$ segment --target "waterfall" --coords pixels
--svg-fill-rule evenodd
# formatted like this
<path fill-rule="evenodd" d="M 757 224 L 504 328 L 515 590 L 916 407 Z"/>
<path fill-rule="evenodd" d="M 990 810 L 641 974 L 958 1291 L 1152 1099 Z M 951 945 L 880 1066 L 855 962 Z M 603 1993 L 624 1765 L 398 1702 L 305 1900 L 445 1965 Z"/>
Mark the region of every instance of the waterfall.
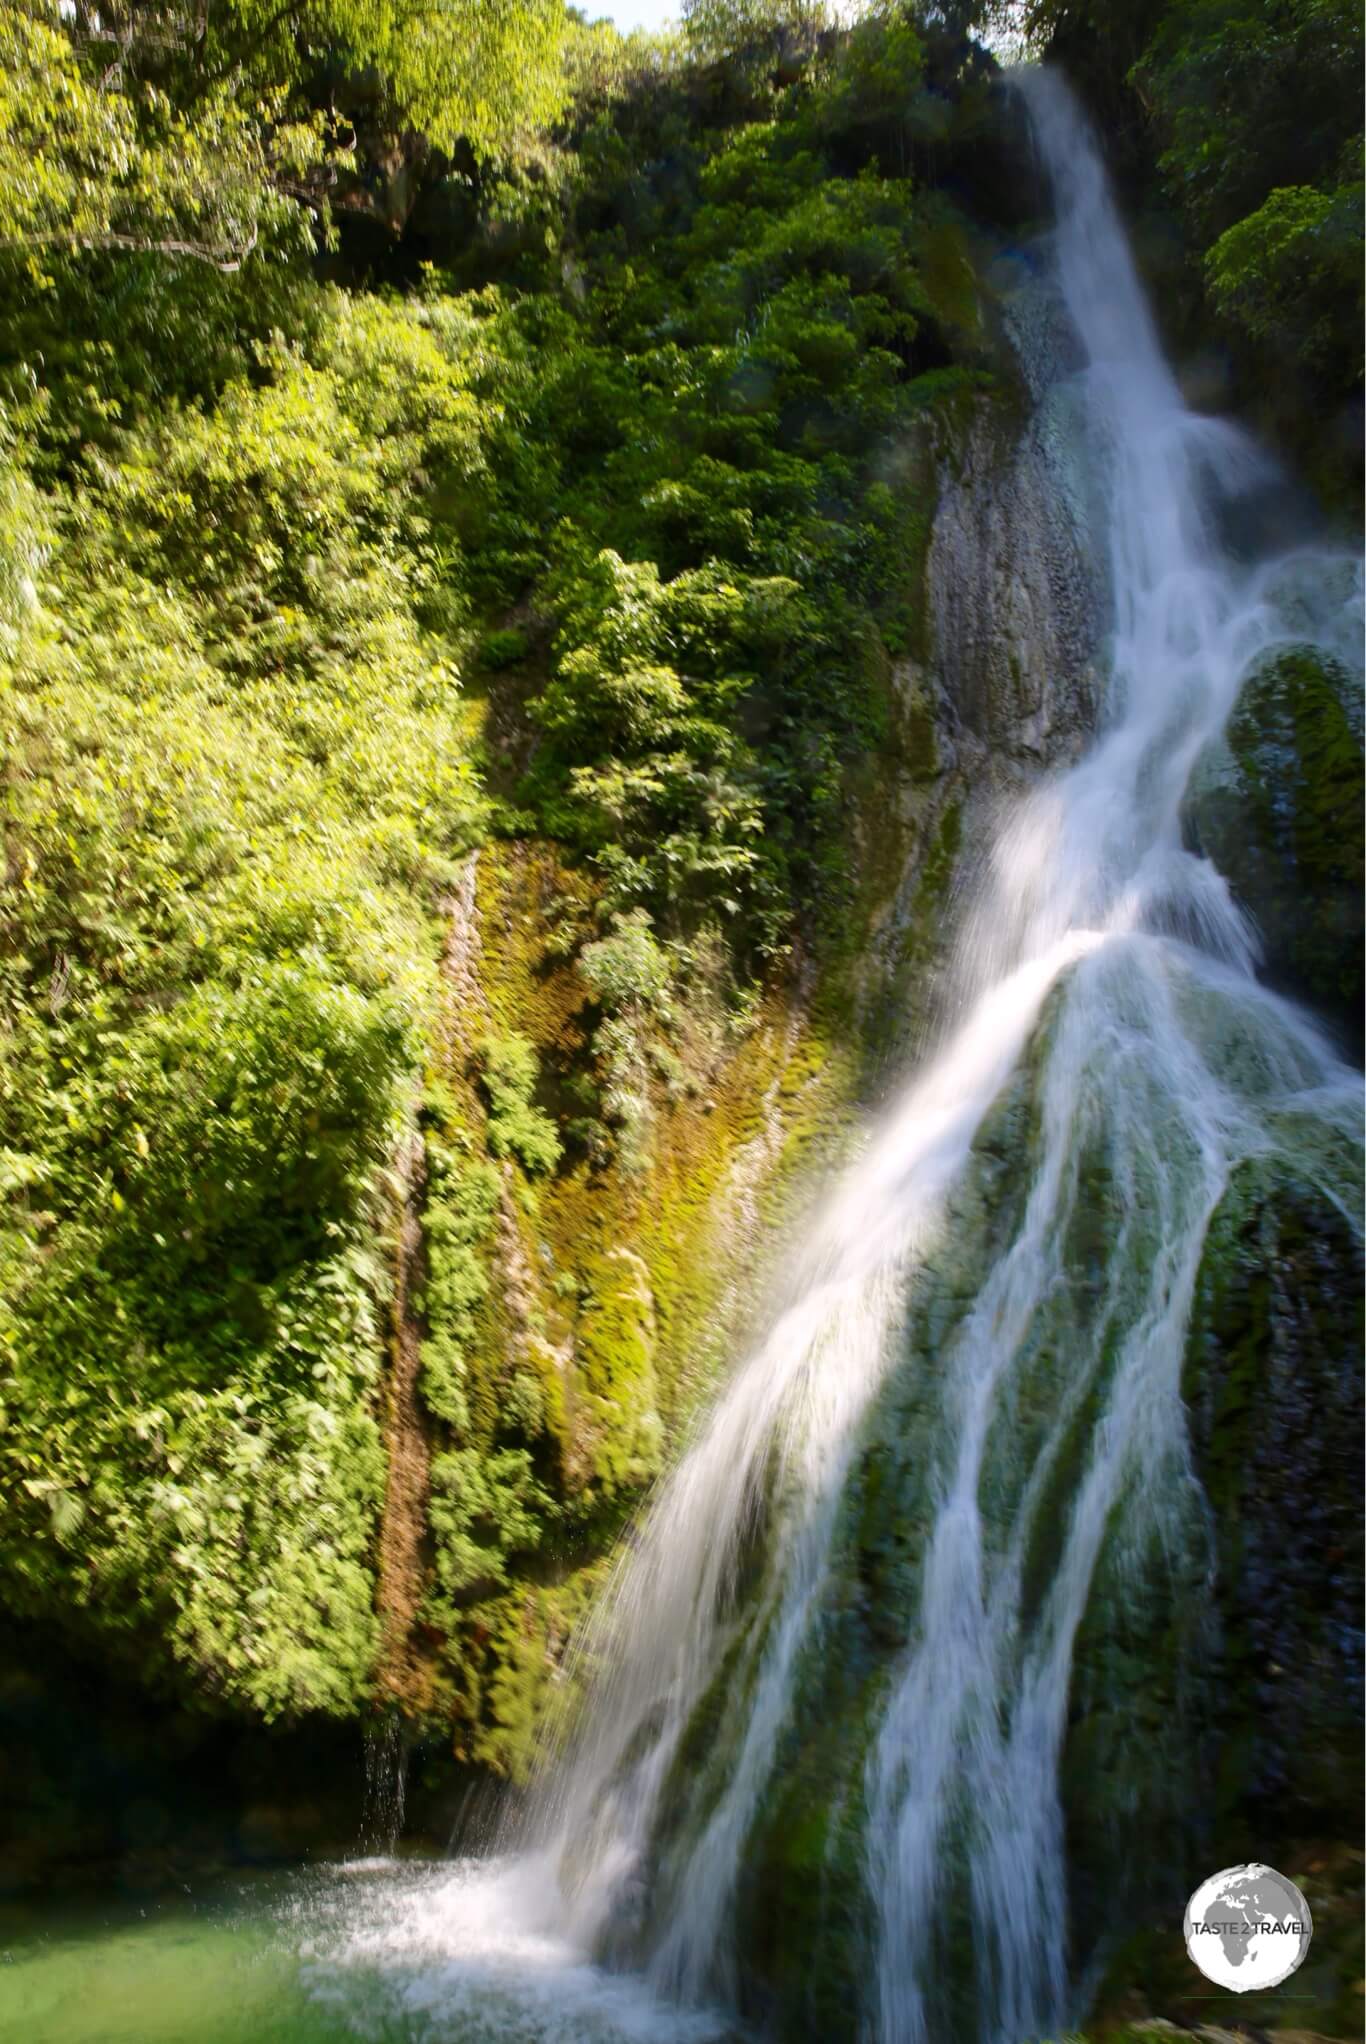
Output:
<path fill-rule="evenodd" d="M 1268 462 L 1237 429 L 1189 413 L 1163 357 L 1091 134 L 1060 79 L 1033 71 L 1019 83 L 1056 208 L 1048 270 L 1078 344 L 1077 396 L 1099 502 L 1111 614 L 1102 728 L 1080 763 L 1036 787 L 1005 820 L 962 932 L 942 1037 L 819 1214 L 769 1334 L 735 1371 L 629 1540 L 581 1651 L 591 1687 L 577 1742 L 541 1783 L 515 1846 L 516 1909 L 576 1949 L 638 1969 L 666 2000 L 732 2002 L 744 1967 L 732 1935 L 747 1849 L 837 1587 L 845 1495 L 890 1384 L 912 1374 L 929 1530 L 908 1561 L 904 1636 L 890 1654 L 853 1797 L 866 1905 L 866 2037 L 894 2044 L 1016 2044 L 1061 2030 L 1076 2012 L 1059 1767 L 1077 1637 L 1101 1564 L 1141 1601 L 1155 1553 L 1197 1601 L 1208 1570 L 1179 1386 L 1184 1340 L 1206 1227 L 1237 1166 L 1286 1145 L 1338 1201 L 1333 1145 L 1357 1140 L 1358 1085 L 1310 1018 L 1257 983 L 1255 933 L 1211 864 L 1182 846 L 1181 807 L 1195 761 L 1221 731 L 1248 672 L 1286 643 L 1316 639 L 1315 593 L 1339 568 L 1308 551 L 1248 566 L 1224 548 L 1224 512 L 1268 476 Z M 961 1203 L 987 1119 L 1023 1073 L 1036 1109 L 1025 1192 L 965 1304 L 927 1347 L 907 1335 L 961 1233 Z M 947 2010 L 933 1927 L 949 1917 L 967 1931 L 970 2019 Z M 1079 1287 L 1067 1259 L 1094 1193 L 1101 1168 L 1113 1231 L 1092 1278 Z"/>
<path fill-rule="evenodd" d="M 409 1752 L 398 1714 L 390 1712 L 364 1730 L 364 1792 L 359 1842 L 360 1851 L 368 1856 L 392 1854 L 402 1836 Z"/>
<path fill-rule="evenodd" d="M 1180 811 L 1195 760 L 1222 729 L 1248 671 L 1292 635 L 1286 588 L 1314 584 L 1313 558 L 1240 569 L 1220 548 L 1215 513 L 1265 476 L 1265 458 L 1233 427 L 1191 415 L 1164 360 L 1090 131 L 1058 75 L 1034 70 L 1018 80 L 1057 209 L 1053 244 L 1057 286 L 1085 356 L 1084 397 L 1092 459 L 1105 490 L 1112 622 L 1106 726 L 1085 760 L 1023 803 L 1003 831 L 963 948 L 964 1005 L 988 1001 L 998 976 L 1087 932 L 1087 952 L 1070 974 L 1038 1051 L 1042 1133 L 1023 1222 L 937 1363 L 946 1381 L 936 1439 L 937 1516 L 924 1561 L 914 1644 L 899 1671 L 867 1770 L 869 1881 L 880 1921 L 874 2035 L 905 2044 L 935 2036 L 930 1928 L 950 1851 L 966 1859 L 981 2036 L 1005 2044 L 1062 2030 L 1072 2015 L 1059 1759 L 1067 1718 L 1073 1647 L 1106 1533 L 1119 1514 L 1137 1593 L 1154 1538 L 1177 1544 L 1196 1507 L 1180 1388 L 1184 1336 L 1207 1226 L 1237 1164 L 1274 1146 L 1273 1123 L 1298 1112 L 1322 1130 L 1357 1126 L 1360 1090 L 1308 1019 L 1257 986 L 1255 935 L 1212 866 L 1181 848 Z M 1068 1374 L 1047 1434 L 1010 1514 L 992 1526 L 981 1506 L 988 1431 L 1048 1326 L 1051 1300 L 1068 1281 L 1063 1248 L 1085 1194 L 1077 1165 L 1099 1153 L 1125 1197 L 1097 1295 L 1069 1339 Z M 1021 1579 L 1055 1464 L 1084 1400 L 1095 1401 L 1086 1457 L 1042 1608 L 1027 1612 Z M 1201 1594 L 1198 1559 L 1186 1570 L 1185 1595 Z"/>

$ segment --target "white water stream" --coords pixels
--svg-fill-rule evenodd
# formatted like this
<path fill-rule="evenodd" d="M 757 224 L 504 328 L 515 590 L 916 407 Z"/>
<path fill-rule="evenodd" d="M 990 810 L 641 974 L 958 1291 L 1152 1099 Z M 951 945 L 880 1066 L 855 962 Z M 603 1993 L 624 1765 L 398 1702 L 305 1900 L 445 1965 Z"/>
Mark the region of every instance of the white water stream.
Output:
<path fill-rule="evenodd" d="M 830 1583 L 840 1501 L 873 1399 L 904 1357 L 906 1312 L 987 1114 L 1028 1052 L 1040 1118 L 1022 1220 L 933 1362 L 933 1421 L 923 1446 L 938 1508 L 922 1554 L 915 1617 L 888 1685 L 863 1777 L 870 1986 L 862 2028 L 881 2044 L 950 2044 L 934 1981 L 933 1929 L 951 1860 L 970 1895 L 975 2034 L 951 2044 L 1020 2044 L 1062 2028 L 1074 2011 L 1058 1768 L 1076 1640 L 1103 1544 L 1118 1520 L 1134 1567 L 1192 1488 L 1178 1375 L 1206 1225 L 1239 1162 L 1303 1138 L 1307 1161 L 1359 1124 L 1359 1085 L 1309 1018 L 1256 983 L 1254 935 L 1213 866 L 1182 848 L 1179 814 L 1191 773 L 1258 659 L 1294 640 L 1353 645 L 1341 611 L 1351 565 L 1311 550 L 1250 568 L 1223 551 L 1217 510 L 1266 477 L 1266 462 L 1238 431 L 1188 412 L 1164 361 L 1092 138 L 1061 81 L 1035 71 L 1020 81 L 1055 202 L 1054 277 L 1079 343 L 1087 449 L 1105 511 L 1112 623 L 1104 726 L 1085 759 L 1032 794 L 1005 824 L 960 946 L 951 1016 L 939 1048 L 890 1111 L 818 1220 L 772 1332 L 734 1373 L 624 1551 L 585 1648 L 595 1679 L 579 1742 L 538 1791 L 530 1823 L 480 1886 L 463 1875 L 446 1923 L 456 1967 L 465 1922 L 514 1924 L 524 1951 L 629 1964 L 665 2005 L 727 2006 L 740 1978 L 731 1932 L 744 1851 L 792 1709 L 795 1671 Z M 1087 1192 L 1079 1172 L 1086 1156 L 1103 1155 L 1120 1216 L 1101 1278 L 1061 1357 L 1063 1384 L 1037 1456 L 1003 1515 L 983 1510 L 987 1442 L 1066 1275 L 1063 1242 Z M 1084 1406 L 1091 1417 L 1050 1580 L 1027 1609 L 1021 1582 L 1050 1480 Z"/>

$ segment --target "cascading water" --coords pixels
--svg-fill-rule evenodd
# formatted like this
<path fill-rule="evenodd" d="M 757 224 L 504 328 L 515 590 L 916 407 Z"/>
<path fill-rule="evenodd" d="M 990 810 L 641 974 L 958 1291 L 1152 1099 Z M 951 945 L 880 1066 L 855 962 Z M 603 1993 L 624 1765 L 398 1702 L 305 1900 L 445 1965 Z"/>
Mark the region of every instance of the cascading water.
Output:
<path fill-rule="evenodd" d="M 1103 505 L 1112 621 L 1104 728 L 1084 760 L 1025 799 L 1006 823 L 962 938 L 943 1040 L 828 1203 L 769 1336 L 734 1375 L 625 1550 L 583 1650 L 592 1688 L 577 1744 L 545 1780 L 495 1873 L 497 1906 L 548 1946 L 635 1968 L 664 2002 L 733 2004 L 745 1966 L 733 1935 L 746 1860 L 840 1602 L 850 1486 L 896 1383 L 915 1406 L 925 1528 L 900 1560 L 902 1632 L 871 1681 L 870 1732 L 843 1793 L 865 1949 L 862 2035 L 891 2044 L 1020 2044 L 1064 2027 L 1076 1996 L 1059 1773 L 1078 1636 L 1101 1573 L 1138 1606 L 1163 1572 L 1198 1605 L 1208 1564 L 1179 1384 L 1186 1328 L 1209 1219 L 1243 1161 L 1283 1153 L 1355 1222 L 1340 1159 L 1359 1142 L 1359 1085 L 1308 1018 L 1257 984 L 1254 934 L 1212 865 L 1182 848 L 1181 809 L 1195 761 L 1220 732 L 1250 669 L 1288 642 L 1348 637 L 1319 601 L 1341 605 L 1343 561 L 1307 552 L 1250 568 L 1222 549 L 1219 519 L 1267 468 L 1240 433 L 1187 412 L 1161 353 L 1090 134 L 1058 78 L 1031 72 L 1019 83 L 1057 206 L 1051 273 L 1084 358 L 1077 375 L 1088 458 Z M 960 1237 L 985 1130 L 1012 1083 L 1033 1102 L 1020 1199 L 1002 1203 L 972 1284 L 947 1311 L 933 1303 Z M 1077 1246 L 1101 1200 L 1108 1237 L 1079 1280 Z M 946 1962 L 939 1929 L 953 1924 L 960 1957 Z"/>
<path fill-rule="evenodd" d="M 1234 429 L 1189 414 L 1162 356 L 1091 138 L 1062 81 L 1037 71 L 1020 82 L 1055 198 L 1057 282 L 1086 356 L 1085 393 L 1095 459 L 1107 488 L 1113 625 L 1107 729 L 1079 767 L 1026 802 L 999 838 L 993 883 L 973 917 L 964 956 L 970 989 L 1086 930 L 1092 947 L 1070 975 L 1038 1051 L 1042 1129 L 1024 1219 L 938 1363 L 945 1389 L 935 1454 L 938 1511 L 924 1560 L 915 1643 L 897 1677 L 868 1769 L 869 1858 L 880 1929 L 875 2035 L 907 2044 L 935 2034 L 929 1938 L 952 1840 L 967 1866 L 981 2036 L 1009 2044 L 1062 2029 L 1069 2014 L 1067 1905 L 1058 1765 L 1068 1712 L 1073 1645 L 1116 1514 L 1136 1578 L 1157 1539 L 1178 1546 L 1195 1505 L 1180 1390 L 1184 1336 L 1207 1227 L 1237 1165 L 1285 1140 L 1275 1121 L 1300 1113 L 1316 1131 L 1357 1127 L 1360 1089 L 1307 1019 L 1257 987 L 1252 934 L 1213 867 L 1182 849 L 1179 816 L 1194 763 L 1226 721 L 1244 676 L 1286 636 L 1277 587 L 1315 574 L 1312 560 L 1244 572 L 1221 553 L 1211 511 L 1257 479 L 1261 457 Z M 1064 1248 L 1081 1199 L 1080 1160 L 1100 1154 L 1122 1196 L 1103 1276 L 1080 1324 L 1067 1331 L 1068 1374 L 1032 1471 L 996 1519 L 982 1503 L 988 1434 L 1041 1340 L 1058 1339 L 1050 1303 L 1069 1280 Z M 1022 1578 L 1052 1475 L 1083 1400 L 1093 1404 L 1083 1468 L 1042 1605 L 1027 1611 Z M 1187 1596 L 1200 1596 L 1199 1564 L 1187 1571 Z"/>

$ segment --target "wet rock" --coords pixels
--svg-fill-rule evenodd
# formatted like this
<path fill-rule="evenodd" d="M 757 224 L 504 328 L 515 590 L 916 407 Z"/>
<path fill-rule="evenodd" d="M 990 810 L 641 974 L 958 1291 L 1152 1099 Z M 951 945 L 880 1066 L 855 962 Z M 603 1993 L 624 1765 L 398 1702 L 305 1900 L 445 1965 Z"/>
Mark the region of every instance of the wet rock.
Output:
<path fill-rule="evenodd" d="M 1321 1826 L 1329 1834 L 1360 1801 L 1362 1689 L 1360 1467 L 1363 1402 L 1360 1241 L 1339 1206 L 1287 1167 L 1257 1161 L 1237 1173 L 1209 1231 L 1188 1339 L 1184 1381 L 1196 1467 L 1209 1499 L 1215 1546 L 1221 1636 L 1209 1668 L 1211 1740 L 1218 1770 L 1218 1842 L 1228 1864 L 1241 1856 L 1266 1857 L 1273 1840 Z"/>
<path fill-rule="evenodd" d="M 888 679 L 889 727 L 855 821 L 859 869 L 874 900 L 859 965 L 858 1031 L 887 1065 L 899 1067 L 941 1009 L 955 897 L 970 886 L 1003 807 L 1044 775 L 1077 759 L 1097 721 L 1100 688 L 1096 659 L 1107 609 L 1088 527 L 1098 514 L 1088 498 L 1076 396 L 1068 384 L 1032 387 L 1035 357 L 1061 345 L 1055 316 L 1031 281 L 1011 293 L 1010 338 L 1001 359 L 1027 394 L 1002 390 L 969 400 L 937 419 L 934 445 L 919 449 L 923 488 L 936 504 L 923 558 L 915 567 L 930 628 L 925 645 L 892 663 Z"/>
<path fill-rule="evenodd" d="M 971 415 L 956 445 L 936 516 L 929 569 L 938 679 L 960 722 L 987 747 L 994 779 L 1008 763 L 1029 773 L 1074 758 L 1095 724 L 1097 702 L 1096 651 L 1104 624 L 1103 601 L 1088 529 L 1092 515 L 1083 478 L 1074 392 L 1065 383 L 1048 392 L 1023 424 L 1006 407 L 982 405 Z"/>
<path fill-rule="evenodd" d="M 1214 861 L 1256 923 L 1264 948 L 1264 973 L 1272 984 L 1325 1014 L 1360 1053 L 1363 982 L 1362 891 L 1363 752 L 1359 716 L 1359 690 L 1339 662 L 1303 646 L 1266 663 L 1247 681 L 1224 738 L 1200 763 L 1187 807 L 1187 841 Z"/>

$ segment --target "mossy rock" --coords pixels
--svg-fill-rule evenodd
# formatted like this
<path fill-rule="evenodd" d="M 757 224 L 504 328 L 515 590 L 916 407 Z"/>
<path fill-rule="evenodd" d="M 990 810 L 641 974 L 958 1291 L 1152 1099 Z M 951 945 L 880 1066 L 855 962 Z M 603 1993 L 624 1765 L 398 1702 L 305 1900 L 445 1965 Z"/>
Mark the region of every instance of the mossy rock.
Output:
<path fill-rule="evenodd" d="M 1117 2012 L 1137 2002 L 1194 2031 L 1210 2011 L 1204 1984 L 1187 1961 L 1177 1929 L 1185 1893 L 1213 1869 L 1257 1857 L 1281 1867 L 1304 1889 L 1314 1916 L 1315 1941 L 1293 1991 L 1314 2001 L 1314 2032 L 1344 2038 L 1360 2027 L 1362 1857 L 1343 1820 L 1361 1801 L 1361 1629 L 1360 1443 L 1363 1412 L 1360 1242 L 1338 1206 L 1282 1159 L 1256 1159 L 1236 1170 L 1208 1228 L 1182 1369 L 1193 1464 L 1208 1502 L 1211 1578 L 1210 1627 L 1190 1638 L 1184 1658 L 1160 1656 L 1141 1673 L 1139 1695 L 1155 1693 L 1165 1665 L 1184 1721 L 1183 1783 L 1190 1797 L 1190 1821 L 1167 1839 L 1166 1888 L 1131 1913 L 1132 1934 L 1109 1953 L 1088 2034 L 1107 2041 L 1132 2034 Z M 1284 2018 L 1280 1996 L 1240 1995 L 1238 2013 L 1261 2032 Z M 1154 1842 L 1139 1833 L 1134 1859 L 1149 1861 Z"/>
<path fill-rule="evenodd" d="M 655 1315 L 647 1265 L 635 1252 L 618 1246 L 593 1259 L 586 1270 L 588 1289 L 576 1333 L 575 1358 L 591 1443 L 593 1480 L 609 1494 L 640 1488 L 659 1472 L 663 1441 L 655 1380 Z"/>
<path fill-rule="evenodd" d="M 1213 1513 L 1222 1637 L 1214 1680 L 1221 1695 L 1218 1821 L 1230 1864 L 1244 1844 L 1265 1854 L 1268 1837 L 1326 1827 L 1329 1836 L 1361 1796 L 1361 1602 L 1360 1455 L 1363 1397 L 1360 1242 L 1334 1202 L 1283 1166 L 1253 1161 L 1236 1174 L 1209 1232 L 1189 1334 L 1184 1379 L 1197 1467 Z"/>
<path fill-rule="evenodd" d="M 1188 836 L 1216 864 L 1256 923 L 1265 947 L 1265 973 L 1272 983 L 1329 1016 L 1360 1050 L 1363 982 L 1362 895 L 1363 752 L 1359 725 L 1350 712 L 1351 678 L 1333 660 L 1302 647 L 1267 662 L 1246 683 L 1222 743 L 1203 762 L 1188 809 Z"/>
<path fill-rule="evenodd" d="M 871 1933 L 877 1916 L 867 1886 L 860 1773 L 870 1718 L 856 1696 L 850 1715 L 843 1723 L 812 1727 L 804 1743 L 784 1759 L 749 1844 L 736 1901 L 739 1944 L 746 1956 L 745 2014 L 765 2035 L 822 2039 L 822 2044 L 853 2044 L 864 2032 L 864 1990 L 874 1962 Z"/>

